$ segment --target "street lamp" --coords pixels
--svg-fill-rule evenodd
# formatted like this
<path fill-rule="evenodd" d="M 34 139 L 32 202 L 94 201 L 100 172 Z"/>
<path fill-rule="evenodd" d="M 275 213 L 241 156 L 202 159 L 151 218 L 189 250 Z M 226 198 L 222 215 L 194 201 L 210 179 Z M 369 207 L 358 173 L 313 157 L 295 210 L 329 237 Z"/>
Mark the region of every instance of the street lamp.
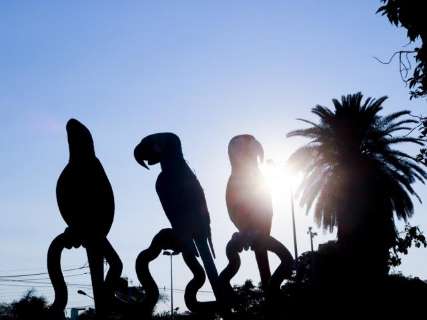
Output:
<path fill-rule="evenodd" d="M 84 291 L 82 290 L 78 290 L 77 292 L 78 294 L 86 296 L 93 300 L 95 299 Z"/>
<path fill-rule="evenodd" d="M 294 249 L 295 261 L 297 261 L 298 257 L 297 239 L 296 230 L 295 215 L 294 202 L 294 198 L 292 186 L 290 186 L 291 207 L 292 220 L 293 234 Z"/>
<path fill-rule="evenodd" d="M 173 256 L 179 254 L 179 252 L 171 251 L 163 251 L 163 255 L 169 256 L 170 258 L 170 286 L 171 304 L 171 318 L 174 319 L 173 297 Z"/>
<path fill-rule="evenodd" d="M 310 237 L 311 249 L 312 253 L 314 251 L 313 246 L 313 238 L 318 235 L 317 233 L 312 231 L 312 227 L 311 226 L 308 228 L 307 235 L 308 233 Z"/>

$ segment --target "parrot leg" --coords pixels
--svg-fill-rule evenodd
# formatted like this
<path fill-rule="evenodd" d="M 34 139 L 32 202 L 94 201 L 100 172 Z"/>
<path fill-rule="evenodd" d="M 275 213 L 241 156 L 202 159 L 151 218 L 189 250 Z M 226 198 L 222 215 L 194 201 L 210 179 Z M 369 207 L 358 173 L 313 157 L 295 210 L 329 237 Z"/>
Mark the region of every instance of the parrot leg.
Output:
<path fill-rule="evenodd" d="M 104 265 L 103 267 L 104 260 L 102 244 L 96 243 L 91 243 L 86 245 L 87 254 L 91 277 L 95 305 L 96 315 L 97 319 L 104 319 L 106 312 L 106 306 L 104 294 Z"/>
<path fill-rule="evenodd" d="M 68 296 L 67 287 L 63 275 L 61 268 L 61 257 L 62 251 L 66 248 L 71 248 L 71 244 L 68 240 L 66 233 L 62 233 L 55 238 L 50 245 L 48 250 L 47 259 L 47 265 L 49 277 L 53 286 L 55 294 L 54 302 L 52 304 L 50 308 L 50 313 L 53 319 L 65 319 L 64 315 L 64 311 L 68 300 Z"/>
<path fill-rule="evenodd" d="M 119 256 L 112 246 L 110 242 L 105 238 L 104 245 L 104 255 L 106 260 L 109 265 L 109 268 L 105 280 L 105 295 L 109 302 L 114 296 L 114 291 L 119 284 L 120 277 L 122 272 L 123 266 L 122 262 Z"/>
<path fill-rule="evenodd" d="M 266 289 L 269 283 L 271 277 L 271 273 L 269 263 L 268 254 L 267 250 L 263 249 L 255 249 L 255 255 L 260 275 L 261 281 L 262 286 L 264 290 Z"/>

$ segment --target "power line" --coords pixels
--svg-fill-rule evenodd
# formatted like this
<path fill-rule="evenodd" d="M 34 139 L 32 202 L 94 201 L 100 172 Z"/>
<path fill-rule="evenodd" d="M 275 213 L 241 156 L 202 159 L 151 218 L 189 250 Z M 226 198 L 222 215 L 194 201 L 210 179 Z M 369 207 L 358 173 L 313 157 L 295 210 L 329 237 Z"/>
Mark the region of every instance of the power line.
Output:
<path fill-rule="evenodd" d="M 0 286 L 5 287 L 21 287 L 30 289 L 33 288 L 53 288 L 53 286 L 51 285 L 40 285 L 22 284 L 10 284 L 0 283 Z M 70 287 L 83 287 L 86 289 L 90 289 L 91 287 L 91 285 L 86 285 L 72 284 L 67 285 Z"/>
<path fill-rule="evenodd" d="M 41 278 L 27 278 L 23 280 L 19 280 L 22 281 L 31 281 L 46 280 L 50 280 L 50 278 L 48 277 L 45 277 Z M 78 276 L 87 275 L 91 273 L 89 272 L 83 272 L 85 273 L 71 274 L 66 275 L 65 273 L 64 278 L 74 277 Z M 9 279 L 9 277 L 2 277 L 1 276 L 0 281 L 6 280 L 10 280 Z M 11 277 L 13 279 L 10 279 L 11 280 L 17 278 L 15 277 Z M 16 281 L 18 281 L 17 279 Z"/>
<path fill-rule="evenodd" d="M 42 272 L 38 273 L 30 273 L 24 274 L 6 275 L 0 275 L 0 278 L 18 278 L 23 277 L 34 276 L 45 275 L 49 273 L 47 272 Z M 83 269 L 88 268 L 87 264 L 84 264 L 83 266 L 76 268 L 70 268 L 62 270 L 64 272 L 74 271 Z"/>
<path fill-rule="evenodd" d="M 198 290 L 197 293 L 207 293 L 211 294 L 215 293 L 213 291 L 205 290 Z M 185 292 L 185 289 L 183 289 L 174 288 L 171 290 L 175 291 L 180 292 Z M 167 291 L 166 290 L 170 291 L 171 289 L 167 287 L 163 287 L 159 289 L 163 290 Z"/>
<path fill-rule="evenodd" d="M 50 282 L 44 282 L 34 281 L 15 279 L 0 279 L 0 283 L 9 282 L 15 282 L 31 284 L 52 285 L 51 284 Z M 66 282 L 67 285 L 74 286 L 90 286 L 90 284 L 82 284 L 68 283 Z"/>
<path fill-rule="evenodd" d="M 27 268 L 29 267 L 25 268 L 14 268 L 4 269 L 0 269 L 0 273 L 4 273 L 13 272 L 17 273 L 18 272 L 22 273 L 25 272 L 35 272 L 41 269 L 38 267 Z M 67 268 L 76 268 L 81 266 L 81 264 L 77 265 L 68 266 Z M 87 264 L 86 262 L 85 265 Z"/>

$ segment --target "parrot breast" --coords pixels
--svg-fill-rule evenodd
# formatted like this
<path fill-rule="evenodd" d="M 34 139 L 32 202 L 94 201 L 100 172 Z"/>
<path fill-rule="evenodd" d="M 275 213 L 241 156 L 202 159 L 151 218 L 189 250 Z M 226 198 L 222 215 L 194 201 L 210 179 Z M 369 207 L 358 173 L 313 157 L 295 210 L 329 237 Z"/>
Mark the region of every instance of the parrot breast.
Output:
<path fill-rule="evenodd" d="M 227 184 L 226 197 L 227 208 L 229 213 L 230 218 L 240 232 L 256 232 L 267 235 L 270 234 L 273 212 L 272 211 L 272 203 L 271 196 L 259 176 L 248 180 L 246 176 L 231 175 Z"/>
<path fill-rule="evenodd" d="M 58 180 L 56 189 L 58 206 L 63 219 L 74 233 L 83 240 L 98 239 L 106 237 L 112 225 L 114 214 L 114 198 L 112 189 L 109 181 L 99 160 L 95 158 L 83 164 L 75 165 L 69 163 L 64 169 Z"/>

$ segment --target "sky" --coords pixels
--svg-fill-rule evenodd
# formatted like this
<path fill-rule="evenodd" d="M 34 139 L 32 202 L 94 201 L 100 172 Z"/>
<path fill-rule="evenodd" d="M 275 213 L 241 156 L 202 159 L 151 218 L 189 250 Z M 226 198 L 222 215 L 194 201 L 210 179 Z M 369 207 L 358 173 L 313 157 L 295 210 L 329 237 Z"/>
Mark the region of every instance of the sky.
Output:
<path fill-rule="evenodd" d="M 225 201 L 225 189 L 230 170 L 227 153 L 228 141 L 236 134 L 251 133 L 263 144 L 267 158 L 282 164 L 304 140 L 298 138 L 286 139 L 286 132 L 303 126 L 296 118 L 316 120 L 309 110 L 317 104 L 330 106 L 332 98 L 360 91 L 366 96 L 389 96 L 383 114 L 409 108 L 415 115 L 425 113 L 426 101 L 422 99 L 409 101 L 408 89 L 400 79 L 397 64 L 381 65 L 373 57 L 385 59 L 408 42 L 405 33 L 389 24 L 387 19 L 375 14 L 380 1 L 315 1 L 189 1 L 1 1 L 0 6 L 0 210 L 2 217 L 0 228 L 0 275 L 46 272 L 46 252 L 50 243 L 66 226 L 58 211 L 55 195 L 56 180 L 69 159 L 65 125 L 69 118 L 77 118 L 92 131 L 97 155 L 103 164 L 114 190 L 116 206 L 115 220 L 108 238 L 123 260 L 125 275 L 137 286 L 134 264 L 138 253 L 147 247 L 155 233 L 169 225 L 153 187 L 160 168 L 145 171 L 133 158 L 133 149 L 143 136 L 156 132 L 171 131 L 181 136 L 184 156 L 204 187 L 212 222 L 211 226 L 219 271 L 226 266 L 225 245 L 236 230 L 228 217 Z M 274 213 L 272 235 L 293 251 L 289 193 L 285 182 L 274 190 Z M 297 206 L 296 218 L 299 253 L 309 250 L 308 226 L 313 226 L 319 234 L 314 245 L 336 238 L 315 227 L 311 214 Z M 399 269 L 405 274 L 427 279 L 426 261 L 427 249 L 412 249 Z M 78 270 L 69 281 L 77 285 L 69 288 L 69 307 L 91 305 L 91 299 L 76 294 L 76 290 L 90 283 L 89 276 Z M 242 255 L 242 268 L 232 281 L 240 283 L 249 278 L 259 282 L 253 253 L 247 252 Z M 169 287 L 169 260 L 161 255 L 150 267 L 160 287 Z M 0 286 L 0 301 L 9 302 L 20 297 L 29 286 L 2 282 Z M 85 251 L 81 248 L 63 252 L 63 268 L 78 267 L 86 263 Z M 178 255 L 174 260 L 174 288 L 183 289 L 191 276 Z M 427 231 L 426 208 L 417 202 L 412 223 Z M 53 291 L 49 284 L 35 288 L 52 302 Z M 177 291 L 174 296 L 176 305 L 184 311 L 183 292 Z M 415 185 L 422 199 L 427 199 L 426 187 Z M 200 293 L 200 299 L 213 299 L 212 293 Z M 158 305 L 158 311 L 168 308 L 169 300 Z M 271 255 L 272 266 L 277 266 L 277 259 Z M 405 151 L 415 154 L 416 148 L 406 148 Z"/>

